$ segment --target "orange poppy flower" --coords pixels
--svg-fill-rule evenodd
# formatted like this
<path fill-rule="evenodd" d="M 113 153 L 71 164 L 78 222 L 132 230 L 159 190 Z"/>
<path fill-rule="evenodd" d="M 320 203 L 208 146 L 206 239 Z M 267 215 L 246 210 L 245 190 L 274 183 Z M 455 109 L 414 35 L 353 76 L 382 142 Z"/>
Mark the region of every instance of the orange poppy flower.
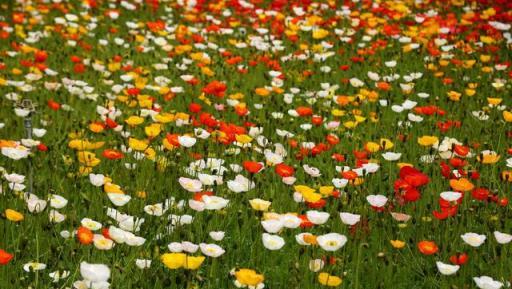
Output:
<path fill-rule="evenodd" d="M 76 234 L 78 239 L 80 243 L 84 245 L 88 245 L 92 243 L 93 242 L 93 238 L 94 236 L 91 230 L 85 227 L 81 226 L 82 227 L 79 227 Z"/>
<path fill-rule="evenodd" d="M 113 160 L 118 159 L 120 159 L 124 157 L 124 154 L 121 152 L 117 150 L 111 149 L 105 149 L 102 154 L 105 158 Z"/>
<path fill-rule="evenodd" d="M 431 255 L 437 253 L 439 249 L 435 242 L 431 241 L 420 241 L 418 244 L 418 248 L 421 253 L 425 255 Z"/>

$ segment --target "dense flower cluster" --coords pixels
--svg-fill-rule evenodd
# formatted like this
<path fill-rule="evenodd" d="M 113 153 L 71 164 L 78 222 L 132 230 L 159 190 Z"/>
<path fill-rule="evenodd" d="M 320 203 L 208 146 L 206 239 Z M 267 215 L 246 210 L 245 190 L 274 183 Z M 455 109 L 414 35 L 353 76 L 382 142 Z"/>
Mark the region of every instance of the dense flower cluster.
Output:
<path fill-rule="evenodd" d="M 218 1 L 194 0 L 20 0 L 0 2 L 0 177 L 0 288 L 251 288 L 466 288 L 497 289 L 511 286 L 510 246 L 512 231 L 509 197 L 512 173 L 512 112 L 511 99 L 512 2 L 504 0 L 391 1 L 349 0 L 240 0 Z"/>

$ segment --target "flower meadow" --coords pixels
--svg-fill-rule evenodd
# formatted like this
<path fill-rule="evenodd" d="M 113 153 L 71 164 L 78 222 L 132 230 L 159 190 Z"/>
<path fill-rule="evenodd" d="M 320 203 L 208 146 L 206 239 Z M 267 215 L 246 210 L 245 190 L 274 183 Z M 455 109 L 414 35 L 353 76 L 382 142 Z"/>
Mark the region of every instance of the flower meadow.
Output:
<path fill-rule="evenodd" d="M 512 286 L 512 216 L 510 199 L 512 179 L 512 2 L 505 0 L 405 0 L 401 1 L 335 0 L 240 0 L 218 1 L 192 0 L 13 0 L 0 3 L 0 288 L 63 289 L 186 288 L 295 288 L 498 289 Z"/>

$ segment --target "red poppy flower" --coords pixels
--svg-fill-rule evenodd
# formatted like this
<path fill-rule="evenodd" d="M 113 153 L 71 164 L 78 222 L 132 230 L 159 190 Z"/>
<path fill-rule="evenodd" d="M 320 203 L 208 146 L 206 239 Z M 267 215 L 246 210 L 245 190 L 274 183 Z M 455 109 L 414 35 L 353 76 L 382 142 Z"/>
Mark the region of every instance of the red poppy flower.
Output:
<path fill-rule="evenodd" d="M 217 98 L 221 98 L 224 97 L 225 92 L 227 89 L 227 87 L 225 83 L 215 80 L 206 85 L 202 90 L 204 93 L 216 96 Z"/>
<path fill-rule="evenodd" d="M 43 50 L 39 50 L 34 53 L 34 57 L 35 61 L 40 63 L 45 62 L 48 56 L 47 52 Z"/>
<path fill-rule="evenodd" d="M 243 163 L 243 167 L 250 173 L 255 174 L 259 172 L 263 167 L 263 166 L 261 163 L 253 161 L 244 161 Z"/>
<path fill-rule="evenodd" d="M 104 237 L 108 239 L 111 239 L 109 232 L 109 229 L 107 228 L 102 228 L 101 232 Z"/>
<path fill-rule="evenodd" d="M 469 147 L 455 144 L 454 147 L 454 152 L 459 155 L 464 157 L 465 156 L 469 153 L 470 149 Z"/>
<path fill-rule="evenodd" d="M 425 255 L 432 255 L 438 252 L 439 249 L 435 242 L 431 241 L 420 241 L 417 246 L 420 252 Z"/>
<path fill-rule="evenodd" d="M 113 160 L 118 159 L 120 159 L 124 157 L 124 154 L 121 152 L 117 150 L 111 149 L 105 149 L 102 154 L 105 158 Z"/>
<path fill-rule="evenodd" d="M 311 118 L 311 121 L 313 125 L 318 126 L 322 124 L 323 122 L 323 118 L 321 116 L 315 115 Z"/>
<path fill-rule="evenodd" d="M 408 202 L 414 202 L 418 200 L 421 196 L 421 195 L 418 190 L 414 188 L 409 188 L 411 189 L 406 190 L 404 194 L 403 195 L 404 200 Z"/>
<path fill-rule="evenodd" d="M 180 147 L 179 139 L 179 135 L 175 134 L 169 134 L 169 132 L 166 136 L 167 141 L 172 145 L 176 147 Z"/>
<path fill-rule="evenodd" d="M 345 160 L 345 156 L 341 154 L 337 153 L 333 153 L 335 154 L 332 154 L 331 158 L 339 162 L 344 162 Z"/>
<path fill-rule="evenodd" d="M 339 137 L 335 136 L 337 135 L 332 134 L 328 134 L 326 137 L 326 141 L 330 144 L 334 146 L 335 145 L 339 143 L 340 141 Z"/>
<path fill-rule="evenodd" d="M 60 104 L 56 102 L 52 99 L 51 99 L 47 101 L 47 104 L 49 108 L 55 111 L 59 110 L 61 106 Z"/>
<path fill-rule="evenodd" d="M 289 177 L 293 176 L 295 172 L 294 168 L 283 163 L 279 163 L 281 164 L 277 164 L 274 168 L 276 173 L 280 176 L 284 178 L 285 177 Z"/>
<path fill-rule="evenodd" d="M 472 197 L 477 200 L 484 201 L 486 201 L 487 200 L 490 193 L 489 190 L 488 190 L 484 188 L 475 188 L 471 193 Z"/>
<path fill-rule="evenodd" d="M 455 265 L 463 265 L 467 263 L 469 258 L 467 254 L 465 253 L 459 253 L 461 254 L 452 255 L 450 258 L 450 262 L 454 264 Z"/>
<path fill-rule="evenodd" d="M 424 174 L 418 170 L 412 167 L 408 166 L 405 166 L 400 169 L 399 175 L 400 177 L 401 178 L 412 186 L 415 187 L 423 186 L 429 182 L 429 177 Z"/>
<path fill-rule="evenodd" d="M 48 147 L 43 143 L 39 143 L 41 144 L 37 145 L 37 149 L 40 151 L 44 152 L 48 151 Z"/>
<path fill-rule="evenodd" d="M 349 170 L 351 171 L 346 171 L 341 173 L 341 174 L 344 179 L 351 180 L 356 179 L 358 176 L 356 172 Z"/>
<path fill-rule="evenodd" d="M 204 192 L 199 192 L 195 193 L 193 199 L 194 197 L 194 200 L 198 201 L 202 201 L 203 196 L 213 196 L 214 194 L 214 192 L 210 191 L 206 191 Z"/>
<path fill-rule="evenodd" d="M 2 249 L 0 249 L 0 265 L 7 265 L 13 258 L 15 256 L 7 252 Z"/>
<path fill-rule="evenodd" d="M 297 107 L 295 110 L 299 116 L 303 117 L 307 116 L 311 116 L 313 113 L 313 109 L 309 107 L 299 106 L 301 107 Z"/>
<path fill-rule="evenodd" d="M 127 90 L 127 94 L 133 96 L 139 95 L 140 93 L 140 89 L 133 87 L 132 88 L 128 88 Z"/>
<path fill-rule="evenodd" d="M 315 226 L 313 225 L 315 224 L 310 221 L 309 220 L 306 215 L 300 215 L 298 216 L 302 221 L 300 225 L 300 227 L 304 229 L 305 228 L 309 228 Z"/>
<path fill-rule="evenodd" d="M 323 208 L 326 204 L 327 203 L 326 200 L 322 199 L 319 200 L 315 202 L 306 202 L 306 205 L 310 208 L 314 209 L 318 209 Z"/>
<path fill-rule="evenodd" d="M 196 103 L 190 103 L 189 107 L 189 111 L 192 113 L 198 113 L 200 112 L 202 108 L 200 104 Z"/>

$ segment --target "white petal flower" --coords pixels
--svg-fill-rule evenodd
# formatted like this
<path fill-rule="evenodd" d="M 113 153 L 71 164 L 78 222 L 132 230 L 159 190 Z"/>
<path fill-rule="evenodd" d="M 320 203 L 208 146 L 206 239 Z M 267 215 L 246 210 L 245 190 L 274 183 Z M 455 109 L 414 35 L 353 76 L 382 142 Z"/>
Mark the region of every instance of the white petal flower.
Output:
<path fill-rule="evenodd" d="M 481 289 L 499 289 L 505 285 L 501 282 L 497 281 L 492 278 L 488 276 L 481 276 L 479 277 L 474 277 L 473 279 L 477 286 Z"/>
<path fill-rule="evenodd" d="M 184 177 L 180 177 L 178 181 L 179 181 L 180 185 L 186 190 L 190 192 L 198 192 L 202 191 L 202 182 L 196 179 L 192 179 Z"/>
<path fill-rule="evenodd" d="M 224 238 L 225 234 L 225 232 L 221 231 L 213 231 L 209 233 L 209 235 L 212 239 L 216 241 L 220 241 Z"/>
<path fill-rule="evenodd" d="M 456 273 L 459 270 L 460 266 L 458 265 L 452 265 L 443 263 L 438 261 L 437 263 L 436 261 L 436 265 L 440 273 L 444 275 L 452 275 Z"/>
<path fill-rule="evenodd" d="M 285 244 L 285 242 L 283 238 L 277 235 L 272 235 L 267 233 L 263 233 L 262 238 L 263 243 L 264 247 L 270 250 L 278 250 L 282 248 Z"/>
<path fill-rule="evenodd" d="M 329 213 L 325 212 L 318 211 L 314 210 L 310 210 L 306 212 L 306 215 L 309 221 L 310 221 L 314 224 L 319 225 L 325 224 L 327 221 L 330 215 Z"/>
<path fill-rule="evenodd" d="M 353 214 L 345 212 L 341 212 L 340 215 L 340 217 L 343 223 L 350 226 L 354 225 L 360 221 L 361 217 L 361 216 L 357 214 Z"/>
<path fill-rule="evenodd" d="M 512 236 L 511 234 L 503 233 L 498 231 L 494 231 L 494 235 L 496 240 L 499 244 L 507 244 L 511 242 L 512 240 Z"/>
<path fill-rule="evenodd" d="M 469 232 L 471 233 L 466 233 L 462 235 L 461 236 L 464 242 L 473 247 L 478 247 L 484 243 L 486 239 L 486 236 L 484 235 L 480 235 L 475 233 Z"/>
<path fill-rule="evenodd" d="M 317 241 L 319 246 L 323 249 L 327 251 L 336 251 L 342 247 L 346 244 L 347 240 L 346 236 L 336 233 L 330 233 L 328 234 L 322 235 L 317 237 Z"/>
<path fill-rule="evenodd" d="M 83 278 L 88 281 L 95 282 L 107 282 L 110 277 L 110 270 L 106 265 L 102 264 L 91 264 L 84 261 L 80 263 L 80 271 L 82 278 Z"/>
<path fill-rule="evenodd" d="M 366 198 L 372 207 L 383 207 L 387 202 L 388 198 L 382 195 L 370 195 Z"/>
<path fill-rule="evenodd" d="M 113 193 L 108 193 L 107 195 L 110 200 L 114 205 L 119 207 L 122 206 L 126 205 L 131 199 L 131 196 L 125 194 Z"/>
<path fill-rule="evenodd" d="M 201 243 L 199 246 L 202 253 L 207 256 L 215 258 L 219 257 L 225 253 L 225 250 L 221 247 L 215 244 L 211 244 Z"/>
<path fill-rule="evenodd" d="M 136 261 L 135 262 L 137 267 L 141 269 L 145 269 L 150 268 L 152 261 L 148 259 L 136 259 Z"/>

